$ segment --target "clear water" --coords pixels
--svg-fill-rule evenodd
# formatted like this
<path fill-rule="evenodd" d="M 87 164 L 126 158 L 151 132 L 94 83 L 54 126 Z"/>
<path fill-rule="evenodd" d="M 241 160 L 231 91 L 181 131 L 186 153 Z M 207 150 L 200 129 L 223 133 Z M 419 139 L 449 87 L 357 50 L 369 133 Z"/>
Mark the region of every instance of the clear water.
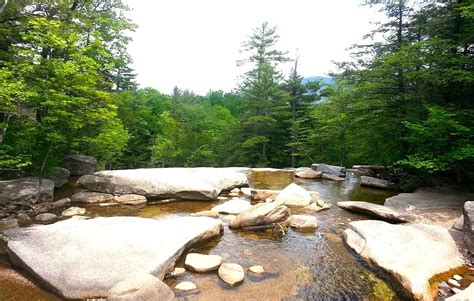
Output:
<path fill-rule="evenodd" d="M 175 278 L 168 278 L 164 281 L 171 287 L 182 281 L 193 281 L 199 289 L 188 293 L 176 292 L 177 298 L 181 300 L 402 300 L 399 295 L 383 277 L 355 257 L 343 243 L 341 234 L 348 222 L 365 218 L 339 209 L 334 203 L 344 200 L 367 201 L 382 204 L 385 199 L 395 192 L 361 188 L 351 180 L 342 182 L 298 180 L 286 173 L 270 172 L 261 172 L 250 175 L 251 186 L 255 188 L 280 189 L 294 181 L 308 190 L 319 192 L 323 200 L 334 206 L 329 210 L 313 213 L 318 219 L 318 230 L 310 232 L 298 232 L 290 229 L 286 235 L 279 237 L 272 230 L 254 231 L 231 230 L 226 226 L 222 237 L 189 251 L 221 255 L 225 262 L 239 263 L 246 271 L 246 277 L 243 283 L 236 287 L 230 287 L 220 280 L 216 273 L 193 273 L 187 272 Z M 87 206 L 88 216 L 113 216 L 120 215 L 139 216 L 159 219 L 186 216 L 191 213 L 209 209 L 223 201 L 204 202 L 200 201 L 186 201 L 158 204 L 153 204 L 140 207 L 123 206 L 111 207 Z M 42 289 L 27 273 L 12 267 L 5 253 L 0 253 L 0 300 L 58 300 L 57 297 Z M 263 265 L 267 272 L 260 276 L 253 274 L 245 269 L 253 265 Z M 78 190 L 75 186 L 69 185 L 57 194 L 57 198 L 69 195 Z M 300 209 L 291 212 L 310 214 Z M 183 267 L 183 257 L 176 265 Z"/>

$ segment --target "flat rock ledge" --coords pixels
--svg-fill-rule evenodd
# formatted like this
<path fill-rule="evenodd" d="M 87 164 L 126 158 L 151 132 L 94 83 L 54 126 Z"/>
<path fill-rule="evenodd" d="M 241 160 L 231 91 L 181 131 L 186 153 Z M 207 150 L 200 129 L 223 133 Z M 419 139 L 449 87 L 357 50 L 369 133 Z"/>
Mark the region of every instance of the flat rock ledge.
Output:
<path fill-rule="evenodd" d="M 430 285 L 430 281 L 435 276 L 446 273 L 453 274 L 465 268 L 464 264 L 455 242 L 447 229 L 437 226 L 421 224 L 394 225 L 381 221 L 365 220 L 367 221 L 357 221 L 349 223 L 351 228 L 344 231 L 344 240 L 349 247 L 368 262 L 386 273 L 399 285 L 406 297 L 412 300 L 419 300 L 426 301 L 434 299 L 436 292 Z"/>
<path fill-rule="evenodd" d="M 229 191 L 237 187 L 243 187 L 248 186 L 248 180 L 245 172 L 237 168 L 206 168 L 154 168 L 144 169 L 114 170 L 97 172 L 92 175 L 86 175 L 81 177 L 78 181 L 81 185 L 92 191 L 107 193 L 115 195 L 132 194 L 166 199 L 170 198 L 181 199 L 204 200 L 213 200 L 223 191 Z"/>
<path fill-rule="evenodd" d="M 413 221 L 415 220 L 415 217 L 407 214 L 402 214 L 393 209 L 384 206 L 366 202 L 346 201 L 342 202 L 338 202 L 337 206 L 345 210 L 353 212 L 359 213 L 373 217 L 390 222 L 395 223 L 403 223 Z"/>
<path fill-rule="evenodd" d="M 101 217 L 88 220 L 69 219 L 50 225 L 13 229 L 3 232 L 7 242 L 7 251 L 13 263 L 23 268 L 34 276 L 44 285 L 57 294 L 68 299 L 81 299 L 107 296 L 108 291 L 116 284 L 133 275 L 148 273 L 162 280 L 167 272 L 172 271 L 176 262 L 185 250 L 199 243 L 220 236 L 223 224 L 218 220 L 206 217 L 187 217 L 174 219 L 158 220 L 135 217 Z"/>

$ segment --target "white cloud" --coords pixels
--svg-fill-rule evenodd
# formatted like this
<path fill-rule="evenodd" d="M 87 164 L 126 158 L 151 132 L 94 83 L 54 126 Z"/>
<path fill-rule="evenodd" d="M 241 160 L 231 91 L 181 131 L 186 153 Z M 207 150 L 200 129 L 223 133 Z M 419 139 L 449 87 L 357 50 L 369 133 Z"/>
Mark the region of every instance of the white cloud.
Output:
<path fill-rule="evenodd" d="M 162 1 L 128 0 L 129 5 L 132 9 L 129 16 L 139 27 L 132 35 L 133 41 L 129 46 L 129 51 L 133 59 L 138 81 L 141 87 L 153 87 L 164 93 L 170 93 L 175 85 L 203 94 L 210 89 L 219 89 L 228 91 L 237 86 L 237 78 L 242 72 L 241 68 L 236 67 L 235 61 L 243 56 L 239 52 L 241 43 L 251 33 L 253 29 L 264 21 L 277 26 L 280 37 L 279 49 L 294 53 L 297 48 L 300 56 L 300 73 L 306 76 L 323 75 L 335 69 L 332 60 L 340 61 L 349 58 L 346 49 L 352 44 L 361 41 L 362 36 L 370 31 L 374 26 L 369 23 L 382 19 L 378 9 L 360 5 L 362 0 L 296 0 L 292 1 L 272 0 L 174 0 Z"/>

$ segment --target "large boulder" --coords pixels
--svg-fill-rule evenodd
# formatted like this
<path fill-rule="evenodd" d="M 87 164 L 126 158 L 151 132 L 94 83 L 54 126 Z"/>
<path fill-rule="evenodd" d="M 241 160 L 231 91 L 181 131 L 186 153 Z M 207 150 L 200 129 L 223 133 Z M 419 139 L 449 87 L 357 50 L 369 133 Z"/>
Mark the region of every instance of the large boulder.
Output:
<path fill-rule="evenodd" d="M 289 207 L 301 207 L 308 206 L 312 200 L 310 192 L 298 185 L 294 183 L 292 183 L 285 188 L 277 195 L 275 200 Z"/>
<path fill-rule="evenodd" d="M 446 228 L 424 224 L 394 225 L 382 221 L 364 220 L 349 223 L 351 229 L 344 230 L 344 240 L 354 251 L 367 261 L 389 274 L 400 287 L 405 295 L 412 300 L 433 300 L 435 296 L 429 282 L 432 277 L 444 273 L 453 273 L 458 269 L 463 269 L 464 262 L 454 240 Z"/>
<path fill-rule="evenodd" d="M 360 184 L 361 186 L 365 186 L 377 188 L 382 189 L 392 189 L 397 188 L 395 184 L 391 182 L 386 180 L 368 176 L 361 176 L 360 179 Z"/>
<path fill-rule="evenodd" d="M 340 166 L 336 166 L 324 164 L 318 164 L 316 170 L 321 172 L 324 173 L 334 175 L 340 177 L 345 177 L 345 167 Z"/>
<path fill-rule="evenodd" d="M 469 201 L 464 203 L 463 210 L 463 216 L 464 222 L 463 226 L 464 240 L 466 246 L 470 252 L 474 254 L 474 201 Z"/>
<path fill-rule="evenodd" d="M 346 201 L 341 202 L 337 202 L 337 206 L 343 209 L 350 211 L 364 214 L 373 217 L 384 220 L 389 222 L 400 223 L 408 222 L 414 220 L 414 217 L 409 216 L 406 214 L 401 214 L 395 210 L 388 207 L 371 203 L 366 202 Z"/>
<path fill-rule="evenodd" d="M 107 295 L 107 301 L 133 301 L 137 300 L 144 301 L 153 301 L 157 300 L 164 301 L 170 301 L 174 300 L 174 293 L 167 285 L 157 278 L 149 274 L 138 275 L 132 276 L 114 285 L 109 291 Z"/>
<path fill-rule="evenodd" d="M 58 167 L 53 170 L 53 176 L 54 186 L 55 188 L 59 188 L 63 186 L 63 185 L 67 183 L 70 176 L 70 171 L 64 168 L 62 168 Z"/>
<path fill-rule="evenodd" d="M 465 192 L 450 188 L 422 188 L 424 189 L 419 189 L 412 193 L 401 193 L 395 196 L 386 199 L 384 205 L 400 212 L 407 212 L 411 214 L 416 215 L 418 220 L 424 223 L 434 224 L 449 228 L 458 217 L 463 214 L 463 206 L 466 201 L 474 200 L 474 193 Z"/>
<path fill-rule="evenodd" d="M 242 199 L 233 199 L 228 201 L 214 207 L 210 210 L 212 211 L 220 213 L 229 214 L 239 214 L 247 210 L 251 207 L 251 203 L 246 200 Z"/>
<path fill-rule="evenodd" d="M 261 203 L 253 206 L 246 211 L 237 215 L 234 219 L 230 220 L 229 225 L 230 228 L 243 228 L 266 225 L 276 223 L 283 221 L 287 219 L 289 215 L 288 207 L 284 206 L 281 202 L 275 202 L 265 203 Z"/>
<path fill-rule="evenodd" d="M 322 172 L 313 170 L 312 168 L 306 167 L 300 167 L 295 170 L 295 177 L 306 179 L 320 179 L 322 175 Z"/>
<path fill-rule="evenodd" d="M 88 156 L 80 155 L 68 155 L 65 159 L 64 166 L 69 170 L 71 175 L 76 176 L 80 176 L 94 173 L 96 169 L 97 162 L 96 158 Z"/>
<path fill-rule="evenodd" d="M 222 223 L 215 219 L 204 217 L 189 217 L 159 220 L 135 217 L 102 217 L 88 220 L 69 219 L 50 225 L 7 230 L 4 234 L 7 241 L 7 251 L 13 263 L 22 267 L 36 277 L 44 284 L 62 297 L 70 299 L 82 299 L 103 296 L 117 283 L 133 275 L 149 273 L 160 279 L 173 268 L 183 251 L 199 243 L 219 236 L 222 230 Z"/>
<path fill-rule="evenodd" d="M 0 202 L 16 202 L 20 201 L 29 202 L 35 202 L 37 198 L 38 191 L 39 179 L 34 177 L 27 177 L 25 178 L 20 178 L 12 180 L 0 181 Z M 50 180 L 44 179 L 42 181 L 39 198 L 39 202 L 48 202 L 53 200 L 54 192 L 54 182 Z"/>
<path fill-rule="evenodd" d="M 127 194 L 137 194 L 150 197 L 203 200 L 209 200 L 214 199 L 223 191 L 227 191 L 237 187 L 248 186 L 248 181 L 246 175 L 240 170 L 229 168 L 152 168 L 150 169 L 118 170 L 97 172 L 93 175 L 87 175 L 80 178 L 79 183 L 90 190 L 118 195 Z"/>

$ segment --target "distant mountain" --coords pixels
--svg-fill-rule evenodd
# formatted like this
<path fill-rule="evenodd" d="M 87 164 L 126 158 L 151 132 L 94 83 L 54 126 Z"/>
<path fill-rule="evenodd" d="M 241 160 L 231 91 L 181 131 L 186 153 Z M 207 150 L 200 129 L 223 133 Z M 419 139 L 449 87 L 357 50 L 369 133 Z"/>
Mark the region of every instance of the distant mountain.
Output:
<path fill-rule="evenodd" d="M 312 77 L 307 77 L 302 80 L 302 83 L 306 83 L 316 81 L 320 81 L 324 84 L 331 84 L 335 82 L 335 79 L 331 77 L 327 76 L 310 76 Z"/>

